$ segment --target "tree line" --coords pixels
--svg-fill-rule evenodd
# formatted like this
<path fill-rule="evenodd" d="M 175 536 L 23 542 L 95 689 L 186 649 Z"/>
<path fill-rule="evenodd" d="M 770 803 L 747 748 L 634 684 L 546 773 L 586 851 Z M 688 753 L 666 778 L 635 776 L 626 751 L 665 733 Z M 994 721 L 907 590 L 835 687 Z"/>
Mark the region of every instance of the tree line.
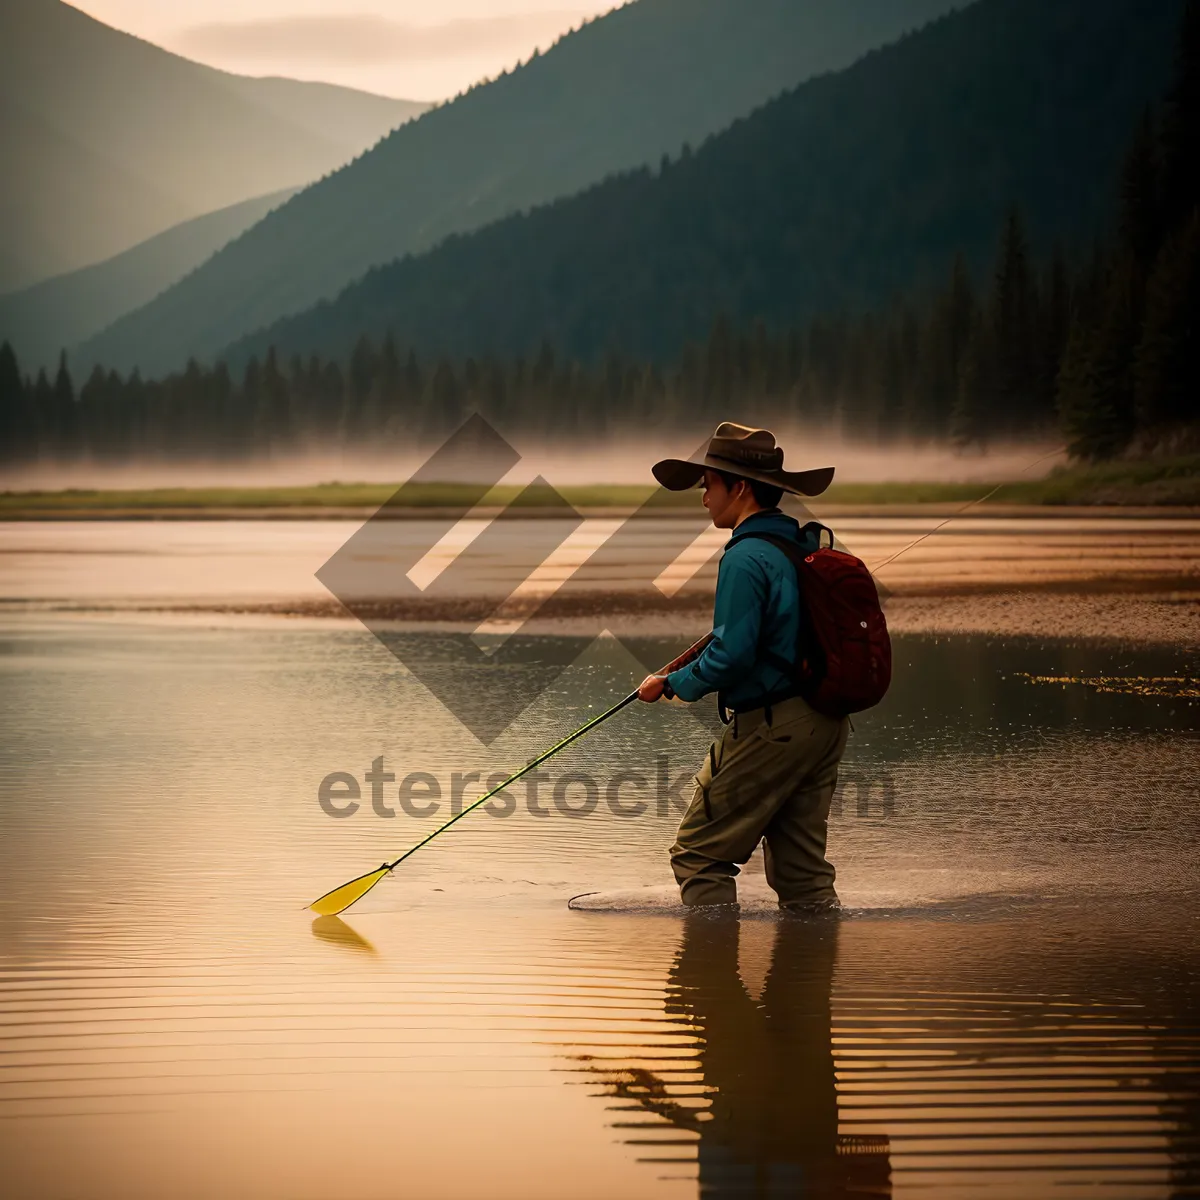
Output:
<path fill-rule="evenodd" d="M 223 362 L 209 368 L 191 360 L 184 371 L 151 381 L 96 366 L 77 388 L 64 355 L 55 371 L 23 379 L 12 347 L 0 346 L 0 419 L 9 460 L 122 462 L 145 458 L 196 459 L 280 456 L 315 448 L 377 446 L 393 439 L 431 440 L 451 431 L 473 410 L 507 430 L 562 437 L 601 438 L 648 424 L 708 425 L 735 414 L 765 423 L 794 420 L 870 440 L 902 435 L 942 439 L 949 433 L 965 446 L 1054 427 L 1055 371 L 1065 341 L 1071 285 L 1061 258 L 1041 276 L 1030 263 L 1019 215 L 1013 212 L 1003 239 L 992 288 L 979 293 L 961 256 L 954 263 L 944 286 L 927 304 L 899 304 L 880 315 L 822 317 L 780 332 L 758 322 L 745 329 L 718 315 L 705 340 L 688 343 L 670 368 L 611 352 L 595 364 L 567 358 L 546 343 L 531 357 L 427 358 L 388 335 L 379 342 L 362 336 L 345 362 L 313 355 L 281 361 L 273 348 L 235 376 Z M 1005 366 L 1004 391 L 995 391 L 980 364 L 984 344 Z"/>
<path fill-rule="evenodd" d="M 797 421 L 863 438 L 916 437 L 951 440 L 963 447 L 984 446 L 990 439 L 1064 434 L 1076 458 L 1093 459 L 1184 442 L 1195 434 L 1200 408 L 1200 0 L 1188 0 L 1173 82 L 1160 112 L 1146 112 L 1124 159 L 1111 234 L 1083 254 L 1033 256 L 1021 214 L 1014 206 L 1003 224 L 990 277 L 979 284 L 960 253 L 941 284 L 872 313 L 819 316 L 781 329 L 716 316 L 706 338 L 687 342 L 669 365 L 612 351 L 594 361 L 579 360 L 546 343 L 534 355 L 431 356 L 388 335 L 376 340 L 363 335 L 346 358 L 264 353 L 239 371 L 189 362 L 185 370 L 153 381 L 96 366 L 78 387 L 64 355 L 56 372 L 23 377 L 12 346 L 0 346 L 0 433 L 8 461 L 250 458 L 320 448 L 387 444 L 388 439 L 429 439 L 450 431 L 473 409 L 510 431 L 595 439 L 650 424 L 710 425 L 733 414 L 750 422 Z"/>

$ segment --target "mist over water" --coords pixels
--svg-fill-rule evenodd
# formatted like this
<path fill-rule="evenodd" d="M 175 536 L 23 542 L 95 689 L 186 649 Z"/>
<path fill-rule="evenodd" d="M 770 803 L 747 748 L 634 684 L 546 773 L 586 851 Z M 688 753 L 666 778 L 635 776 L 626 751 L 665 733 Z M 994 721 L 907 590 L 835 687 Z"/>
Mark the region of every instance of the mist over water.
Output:
<path fill-rule="evenodd" d="M 153 460 L 132 464 L 48 462 L 7 466 L 0 475 L 0 486 L 7 490 L 128 489 L 171 487 L 239 487 L 304 486 L 330 482 L 399 483 L 408 478 L 441 444 L 441 438 L 403 439 L 334 451 L 318 446 L 285 456 L 228 461 L 198 459 L 188 462 Z M 874 442 L 805 429 L 800 423 L 771 426 L 785 450 L 785 466 L 790 470 L 836 465 L 838 483 L 901 482 L 992 482 L 1043 477 L 1066 458 L 1055 442 L 1026 440 L 994 444 L 985 451 L 961 451 L 949 443 L 900 439 Z M 548 440 L 498 429 L 522 457 L 505 482 L 525 483 L 540 475 L 553 485 L 602 484 L 653 485 L 650 466 L 662 457 L 688 457 L 707 442 L 711 428 L 652 429 L 639 436 L 624 435 L 598 444 L 595 440 Z"/>

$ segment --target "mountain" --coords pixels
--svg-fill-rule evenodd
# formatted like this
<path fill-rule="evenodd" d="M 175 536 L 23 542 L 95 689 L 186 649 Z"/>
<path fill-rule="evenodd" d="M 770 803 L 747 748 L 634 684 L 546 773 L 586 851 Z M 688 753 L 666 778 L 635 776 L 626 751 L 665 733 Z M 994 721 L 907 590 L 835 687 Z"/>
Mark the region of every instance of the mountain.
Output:
<path fill-rule="evenodd" d="M 189 355 L 208 356 L 243 334 L 335 294 L 371 267 L 431 247 L 450 234 L 478 228 L 500 217 L 578 190 L 610 174 L 678 153 L 683 142 L 697 143 L 753 108 L 807 78 L 848 65 L 867 51 L 954 7 L 953 0 L 641 0 L 591 21 L 515 71 L 478 87 L 398 130 L 356 162 L 301 193 L 197 272 L 87 345 L 79 359 L 155 371 L 181 364 Z"/>
<path fill-rule="evenodd" d="M 0 7 L 0 156 L 5 168 L 0 186 L 0 292 L 108 258 L 179 222 L 247 199 L 308 183 L 349 160 L 427 106 L 320 84 L 241 77 L 196 64 L 106 26 L 58 0 L 4 0 Z"/>
<path fill-rule="evenodd" d="M 228 358 L 235 367 L 272 344 L 284 355 L 312 351 L 342 355 L 363 332 L 377 337 L 387 331 L 426 354 L 529 353 L 544 340 L 561 352 L 588 360 L 610 348 L 661 361 L 676 356 L 688 339 L 703 338 L 721 312 L 741 324 L 758 318 L 777 327 L 813 314 L 872 306 L 943 277 L 958 249 L 976 270 L 992 262 L 1006 211 L 1016 202 L 1038 250 L 1056 240 L 1083 251 L 1111 213 L 1119 162 L 1143 107 L 1163 94 L 1184 0 L 981 0 L 841 72 L 806 83 L 659 170 L 642 169 L 598 184 L 584 193 L 448 240 L 433 251 L 376 269 L 336 299 L 243 340 Z"/>
<path fill-rule="evenodd" d="M 248 200 L 179 224 L 103 262 L 62 275 L 0 297 L 0 339 L 20 347 L 24 369 L 52 368 L 61 350 L 90 337 L 118 317 L 148 302 L 170 285 L 178 281 L 289 198 L 293 188 Z"/>

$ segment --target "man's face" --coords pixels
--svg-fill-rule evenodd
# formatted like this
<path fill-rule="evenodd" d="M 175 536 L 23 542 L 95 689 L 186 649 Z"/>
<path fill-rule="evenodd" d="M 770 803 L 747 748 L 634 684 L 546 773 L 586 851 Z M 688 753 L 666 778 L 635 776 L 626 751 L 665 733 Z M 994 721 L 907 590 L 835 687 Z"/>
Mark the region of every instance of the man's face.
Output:
<path fill-rule="evenodd" d="M 737 481 L 731 490 L 719 473 L 707 468 L 704 473 L 703 486 L 703 504 L 710 514 L 714 526 L 719 529 L 733 529 L 740 514 L 740 503 L 747 488 L 743 481 Z"/>

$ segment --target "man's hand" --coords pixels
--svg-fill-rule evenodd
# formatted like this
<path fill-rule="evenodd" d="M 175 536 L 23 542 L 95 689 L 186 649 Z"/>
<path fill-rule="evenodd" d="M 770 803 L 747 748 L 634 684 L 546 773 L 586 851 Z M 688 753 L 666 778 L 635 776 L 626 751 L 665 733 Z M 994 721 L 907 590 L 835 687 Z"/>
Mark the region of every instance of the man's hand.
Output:
<path fill-rule="evenodd" d="M 638 689 L 638 696 L 640 700 L 650 703 L 655 702 L 662 697 L 667 676 L 657 675 L 649 675 L 641 684 Z"/>

